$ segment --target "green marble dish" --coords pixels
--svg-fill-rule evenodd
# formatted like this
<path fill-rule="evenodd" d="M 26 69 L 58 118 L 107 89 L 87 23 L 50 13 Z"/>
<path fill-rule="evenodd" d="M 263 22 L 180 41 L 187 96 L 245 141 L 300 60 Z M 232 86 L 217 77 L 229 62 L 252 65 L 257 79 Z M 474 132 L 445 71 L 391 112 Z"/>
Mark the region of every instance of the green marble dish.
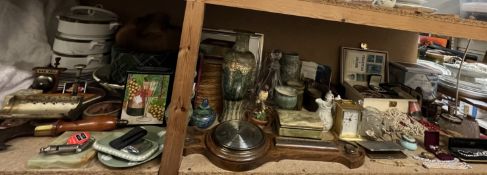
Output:
<path fill-rule="evenodd" d="M 148 132 L 146 136 L 143 138 L 157 143 L 159 144 L 159 145 L 158 149 L 148 158 L 142 161 L 131 161 L 119 158 L 105 153 L 100 152 L 99 151 L 97 156 L 99 161 L 103 164 L 109 167 L 110 167 L 120 168 L 131 167 L 142 164 L 149 161 L 153 159 L 162 153 L 164 145 L 165 132 L 165 128 L 153 126 L 144 126 L 142 127 L 148 131 Z M 122 136 L 123 134 L 129 130 L 125 130 L 125 132 L 121 132 Z M 116 133 L 113 133 L 115 134 L 110 137 L 116 137 Z M 109 137 L 111 136 L 106 136 Z"/>
<path fill-rule="evenodd" d="M 96 150 L 91 147 L 81 152 L 76 154 L 55 154 L 49 155 L 41 154 L 37 154 L 27 161 L 27 167 L 31 169 L 52 169 L 75 168 L 83 168 L 89 165 L 90 162 L 95 158 Z M 56 145 L 65 144 L 67 139 L 75 132 L 71 131 L 67 131 L 61 135 L 56 138 L 53 142 L 49 143 L 49 145 Z M 90 132 L 91 136 L 96 139 L 103 138 L 111 133 L 107 132 Z M 39 147 L 44 146 L 48 146 L 46 145 L 39 145 Z"/>

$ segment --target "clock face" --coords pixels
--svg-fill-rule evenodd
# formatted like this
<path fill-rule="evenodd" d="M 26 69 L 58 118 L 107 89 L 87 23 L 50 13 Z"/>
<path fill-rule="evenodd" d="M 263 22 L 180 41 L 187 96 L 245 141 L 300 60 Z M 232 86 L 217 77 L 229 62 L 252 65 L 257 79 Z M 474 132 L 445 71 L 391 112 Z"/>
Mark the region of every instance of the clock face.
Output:
<path fill-rule="evenodd" d="M 358 129 L 360 115 L 359 111 L 344 111 L 343 114 L 343 120 L 341 136 L 345 136 L 354 137 L 358 135 L 357 133 Z"/>

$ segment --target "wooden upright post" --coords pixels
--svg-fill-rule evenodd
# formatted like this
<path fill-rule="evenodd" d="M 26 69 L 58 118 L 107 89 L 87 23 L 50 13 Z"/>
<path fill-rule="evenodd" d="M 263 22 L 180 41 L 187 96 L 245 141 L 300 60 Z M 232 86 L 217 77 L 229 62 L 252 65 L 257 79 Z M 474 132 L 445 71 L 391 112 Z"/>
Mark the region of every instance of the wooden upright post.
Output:
<path fill-rule="evenodd" d="M 178 174 L 179 169 L 182 159 L 182 155 L 187 128 L 189 111 L 191 103 L 190 103 L 193 86 L 194 77 L 203 23 L 205 3 L 201 0 L 188 0 L 186 3 L 186 7 L 178 56 L 177 65 L 171 103 L 168 107 L 169 113 L 165 144 L 159 171 L 159 175 L 174 175 Z"/>

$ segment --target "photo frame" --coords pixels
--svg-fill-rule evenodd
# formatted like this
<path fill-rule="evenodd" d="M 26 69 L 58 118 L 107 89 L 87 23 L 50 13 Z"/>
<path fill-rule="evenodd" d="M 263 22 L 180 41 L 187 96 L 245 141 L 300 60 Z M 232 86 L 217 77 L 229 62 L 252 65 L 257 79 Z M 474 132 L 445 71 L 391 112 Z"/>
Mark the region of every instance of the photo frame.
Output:
<path fill-rule="evenodd" d="M 63 84 L 62 93 L 72 93 L 73 91 L 73 87 L 76 82 L 74 81 L 68 81 Z M 78 82 L 78 93 L 86 93 L 88 85 L 88 81 L 84 80 L 86 81 L 82 81 Z"/>
<path fill-rule="evenodd" d="M 371 75 L 378 75 L 382 76 L 380 83 L 388 82 L 388 52 L 384 51 L 370 50 L 366 50 L 358 48 L 342 47 L 341 52 L 341 75 L 340 80 L 342 84 L 346 83 L 352 86 L 357 85 L 368 86 L 368 78 Z"/>
<path fill-rule="evenodd" d="M 121 120 L 127 120 L 129 125 L 144 125 L 151 124 L 160 125 L 166 125 L 165 117 L 166 109 L 170 102 L 173 80 L 172 73 L 151 71 L 150 72 L 128 71 L 127 80 L 122 107 Z"/>

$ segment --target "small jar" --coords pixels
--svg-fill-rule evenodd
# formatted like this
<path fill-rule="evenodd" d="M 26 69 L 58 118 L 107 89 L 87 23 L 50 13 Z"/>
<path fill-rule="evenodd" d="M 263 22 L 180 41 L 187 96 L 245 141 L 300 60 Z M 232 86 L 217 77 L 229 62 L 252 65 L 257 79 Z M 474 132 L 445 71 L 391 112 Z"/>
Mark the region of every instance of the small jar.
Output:
<path fill-rule="evenodd" d="M 303 95 L 305 87 L 303 83 L 299 81 L 293 80 L 291 80 L 287 82 L 288 86 L 293 87 L 295 90 L 296 88 L 297 98 L 297 103 L 295 109 L 299 111 L 302 109 L 303 103 Z"/>
<path fill-rule="evenodd" d="M 415 138 L 411 136 L 404 134 L 403 134 L 401 138 L 400 143 L 403 147 L 409 150 L 413 151 L 417 149 L 417 144 Z"/>
<path fill-rule="evenodd" d="M 204 99 L 202 103 L 194 110 L 190 120 L 191 125 L 195 126 L 201 129 L 205 129 L 211 127 L 214 122 L 217 116 L 216 112 L 211 108 L 209 104 L 208 99 Z"/>
<path fill-rule="evenodd" d="M 288 86 L 279 86 L 275 87 L 275 96 L 274 100 L 277 105 L 282 109 L 292 110 L 295 109 L 297 102 L 297 97 L 298 95 L 296 89 L 293 88 Z"/>

